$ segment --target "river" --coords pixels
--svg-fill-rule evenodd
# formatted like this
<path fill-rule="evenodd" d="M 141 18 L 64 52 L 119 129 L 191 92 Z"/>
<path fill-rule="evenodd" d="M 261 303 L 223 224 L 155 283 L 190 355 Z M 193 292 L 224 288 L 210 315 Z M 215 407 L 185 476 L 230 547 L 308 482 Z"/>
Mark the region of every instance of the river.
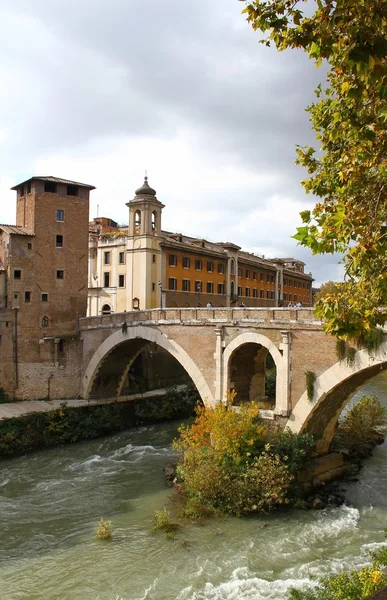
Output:
<path fill-rule="evenodd" d="M 368 550 L 378 548 L 383 542 L 383 528 L 387 526 L 387 444 L 377 447 L 372 458 L 366 461 L 358 481 L 344 484 L 347 505 L 340 508 L 311 511 L 292 510 L 260 518 L 222 518 L 183 528 L 172 541 L 150 532 L 154 511 L 166 503 L 172 491 L 164 485 L 162 467 L 174 458 L 170 444 L 176 433 L 176 423 L 127 431 L 110 437 L 45 451 L 0 463 L 0 600 L 285 600 L 289 587 L 313 581 L 312 577 L 347 567 L 360 567 L 368 562 Z M 387 407 L 387 375 L 379 374 L 357 393 L 375 393 Z M 112 521 L 114 529 L 113 541 L 95 541 L 94 531 L 101 516 Z"/>

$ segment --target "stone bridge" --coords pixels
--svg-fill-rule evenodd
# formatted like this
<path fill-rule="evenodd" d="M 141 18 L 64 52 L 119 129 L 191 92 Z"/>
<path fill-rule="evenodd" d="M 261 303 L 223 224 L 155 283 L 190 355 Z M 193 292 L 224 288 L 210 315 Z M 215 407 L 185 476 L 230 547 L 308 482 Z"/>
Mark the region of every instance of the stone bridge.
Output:
<path fill-rule="evenodd" d="M 276 367 L 276 400 L 272 410 L 265 411 L 265 417 L 280 419 L 295 432 L 309 431 L 320 437 L 319 450 L 322 454 L 328 450 L 338 418 L 351 394 L 365 381 L 387 367 L 387 331 L 380 349 L 373 356 L 362 350 L 356 352 L 354 364 L 350 366 L 345 361 L 337 362 L 335 338 L 325 335 L 311 308 L 197 308 L 175 308 L 138 311 L 80 319 L 81 336 L 83 344 L 83 398 L 121 397 L 130 367 L 143 350 L 151 345 L 160 347 L 175 358 L 192 380 L 205 404 L 212 405 L 224 400 L 233 389 L 237 394 L 237 401 L 263 400 L 265 392 L 265 373 L 266 355 L 270 352 Z M 315 377 L 313 401 L 307 399 L 306 373 L 310 371 Z"/>

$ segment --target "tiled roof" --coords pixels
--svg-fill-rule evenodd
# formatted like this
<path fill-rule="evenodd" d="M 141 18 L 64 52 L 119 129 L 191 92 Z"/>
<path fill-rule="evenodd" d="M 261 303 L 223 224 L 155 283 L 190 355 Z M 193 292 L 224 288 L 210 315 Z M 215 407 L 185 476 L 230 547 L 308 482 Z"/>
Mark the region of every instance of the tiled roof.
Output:
<path fill-rule="evenodd" d="M 22 227 L 18 226 L 2 224 L 0 224 L 0 229 L 9 234 L 22 235 L 30 236 L 34 236 L 34 233 Z"/>
<path fill-rule="evenodd" d="M 22 182 L 11 188 L 12 190 L 16 190 L 20 185 L 23 185 L 29 181 L 35 180 L 50 181 L 58 183 L 68 184 L 70 185 L 74 185 L 87 188 L 91 190 L 96 188 L 94 186 L 82 183 L 55 177 L 51 176 L 34 176 Z"/>

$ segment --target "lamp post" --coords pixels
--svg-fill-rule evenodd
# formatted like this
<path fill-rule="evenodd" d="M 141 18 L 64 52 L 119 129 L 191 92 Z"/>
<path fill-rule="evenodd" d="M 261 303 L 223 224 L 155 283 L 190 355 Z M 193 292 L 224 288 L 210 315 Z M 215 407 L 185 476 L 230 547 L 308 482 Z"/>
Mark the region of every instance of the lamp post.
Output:
<path fill-rule="evenodd" d="M 160 291 L 160 309 L 164 308 L 163 307 L 163 297 L 162 282 L 160 281 L 159 280 L 158 284 Z"/>
<path fill-rule="evenodd" d="M 196 290 L 198 295 L 198 305 L 200 308 L 201 304 L 200 302 L 201 286 L 201 282 L 197 282 L 196 286 Z"/>

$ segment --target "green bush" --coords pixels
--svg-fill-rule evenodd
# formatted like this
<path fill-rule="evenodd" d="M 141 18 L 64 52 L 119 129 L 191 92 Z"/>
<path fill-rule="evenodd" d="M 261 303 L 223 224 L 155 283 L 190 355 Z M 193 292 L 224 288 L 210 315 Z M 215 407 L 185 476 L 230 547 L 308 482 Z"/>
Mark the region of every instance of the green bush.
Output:
<path fill-rule="evenodd" d="M 298 436 L 288 431 L 274 434 L 259 418 L 259 409 L 255 403 L 239 406 L 239 410 L 219 404 L 214 408 L 198 407 L 196 421 L 190 426 L 180 427 L 180 437 L 175 444 L 181 455 L 177 471 L 181 486 L 181 490 L 187 500 L 188 513 L 192 513 L 196 518 L 196 512 L 192 506 L 208 507 L 217 511 L 239 515 L 255 511 L 268 512 L 281 505 L 288 504 L 296 472 L 305 465 L 311 454 L 314 444 L 314 438 L 307 434 Z"/>
<path fill-rule="evenodd" d="M 105 540 L 109 539 L 109 541 L 112 537 L 112 528 L 111 521 L 106 521 L 101 517 L 97 528 L 95 534 L 96 538 L 101 540 Z"/>
<path fill-rule="evenodd" d="M 173 539 L 175 531 L 179 526 L 177 522 L 172 521 L 170 514 L 165 506 L 163 509 L 155 511 L 152 529 L 153 532 L 160 530 L 164 533 L 167 539 Z"/>
<path fill-rule="evenodd" d="M 369 454 L 370 447 L 376 445 L 379 441 L 381 436 L 385 436 L 387 432 L 387 413 L 386 409 L 382 407 L 378 399 L 374 396 L 363 396 L 345 416 L 339 425 L 337 433 L 341 439 L 342 445 L 349 450 L 351 454 L 361 457 Z"/>
<path fill-rule="evenodd" d="M 387 573 L 385 567 L 387 563 L 387 549 L 383 548 L 375 552 L 371 553 L 372 561 L 372 566 L 364 567 L 358 571 L 352 570 L 348 572 L 343 572 L 338 575 L 333 575 L 319 579 L 316 587 L 301 590 L 291 589 L 288 596 L 289 600 L 360 600 L 368 598 L 373 593 L 387 585 Z"/>

